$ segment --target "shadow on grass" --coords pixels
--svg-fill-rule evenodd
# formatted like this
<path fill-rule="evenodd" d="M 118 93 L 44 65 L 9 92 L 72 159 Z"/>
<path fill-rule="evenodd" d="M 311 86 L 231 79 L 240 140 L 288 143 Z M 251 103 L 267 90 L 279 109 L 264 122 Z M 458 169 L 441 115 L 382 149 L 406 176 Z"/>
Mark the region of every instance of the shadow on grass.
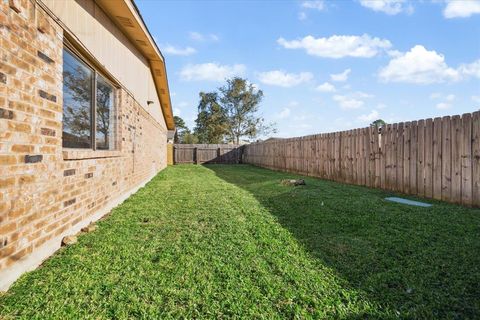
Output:
<path fill-rule="evenodd" d="M 333 269 L 353 287 L 365 292 L 369 298 L 377 302 L 384 308 L 398 311 L 403 318 L 480 318 L 480 210 L 431 201 L 434 205 L 429 208 L 414 207 L 385 201 L 384 198 L 392 193 L 305 177 L 307 185 L 295 187 L 280 185 L 280 179 L 298 177 L 292 174 L 276 172 L 246 165 L 207 165 L 218 177 L 251 193 L 302 245 L 311 255 L 325 265 Z"/>

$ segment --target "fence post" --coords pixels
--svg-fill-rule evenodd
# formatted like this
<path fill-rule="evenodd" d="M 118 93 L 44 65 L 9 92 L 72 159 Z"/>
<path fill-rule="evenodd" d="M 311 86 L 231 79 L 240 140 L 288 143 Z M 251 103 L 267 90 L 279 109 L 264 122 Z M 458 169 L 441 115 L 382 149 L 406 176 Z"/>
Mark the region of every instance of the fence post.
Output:
<path fill-rule="evenodd" d="M 198 164 L 198 148 L 196 147 L 195 146 L 193 155 L 194 159 L 193 159 L 195 164 Z"/>

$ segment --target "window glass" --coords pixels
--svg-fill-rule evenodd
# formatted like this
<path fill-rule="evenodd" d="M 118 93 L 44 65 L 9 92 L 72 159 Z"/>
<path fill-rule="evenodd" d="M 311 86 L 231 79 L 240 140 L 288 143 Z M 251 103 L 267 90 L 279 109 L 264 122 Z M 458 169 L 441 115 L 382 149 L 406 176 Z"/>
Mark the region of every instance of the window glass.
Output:
<path fill-rule="evenodd" d="M 112 150 L 114 141 L 113 137 L 114 129 L 113 122 L 114 118 L 113 107 L 113 87 L 102 77 L 98 75 L 97 78 L 97 92 L 96 97 L 97 101 L 96 110 L 96 149 Z"/>
<path fill-rule="evenodd" d="M 74 148 L 92 148 L 91 130 L 92 128 L 91 120 L 92 100 L 92 87 L 93 71 L 78 59 L 66 50 L 63 53 L 63 139 L 63 147 Z"/>

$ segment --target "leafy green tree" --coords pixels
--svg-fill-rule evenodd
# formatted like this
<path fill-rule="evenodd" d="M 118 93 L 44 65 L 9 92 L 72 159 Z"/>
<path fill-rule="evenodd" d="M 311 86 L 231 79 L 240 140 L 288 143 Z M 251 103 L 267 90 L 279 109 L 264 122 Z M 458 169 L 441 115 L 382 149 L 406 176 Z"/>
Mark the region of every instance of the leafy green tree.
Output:
<path fill-rule="evenodd" d="M 259 105 L 263 98 L 263 91 L 256 89 L 254 85 L 250 83 L 245 79 L 237 77 L 227 80 L 227 84 L 219 89 L 221 95 L 219 100 L 227 120 L 228 139 L 238 144 L 243 136 L 253 139 L 259 135 L 275 132 L 274 124 L 265 124 L 264 118 L 258 115 Z"/>
<path fill-rule="evenodd" d="M 227 133 L 227 120 L 225 116 L 225 113 L 222 107 L 218 102 L 218 94 L 215 92 L 199 92 L 200 100 L 198 108 L 198 113 L 196 121 L 196 125 L 194 132 L 198 139 L 199 143 L 220 143 L 224 142 L 224 138 Z"/>
<path fill-rule="evenodd" d="M 257 89 L 245 79 L 235 77 L 227 80 L 226 86 L 221 87 L 215 92 L 199 92 L 200 100 L 198 110 L 198 115 L 196 121 L 196 126 L 194 131 L 197 136 L 200 143 L 221 143 L 227 141 L 231 141 L 238 144 L 243 136 L 252 139 L 263 134 L 268 134 L 276 131 L 273 124 L 265 124 L 264 118 L 258 115 L 259 105 L 263 98 L 263 92 Z"/>
<path fill-rule="evenodd" d="M 378 119 L 374 121 L 370 124 L 371 127 L 375 127 L 375 126 L 379 128 L 381 128 L 387 124 L 384 120 L 380 119 Z"/>
<path fill-rule="evenodd" d="M 184 143 L 184 138 L 186 134 L 190 134 L 190 130 L 189 129 L 186 125 L 184 120 L 180 117 L 178 116 L 174 116 L 174 120 L 176 128 L 176 130 L 174 138 L 174 143 Z"/>
<path fill-rule="evenodd" d="M 185 133 L 183 137 L 183 142 L 181 143 L 188 144 L 195 144 L 199 143 L 199 139 L 198 138 L 195 134 L 189 131 Z"/>

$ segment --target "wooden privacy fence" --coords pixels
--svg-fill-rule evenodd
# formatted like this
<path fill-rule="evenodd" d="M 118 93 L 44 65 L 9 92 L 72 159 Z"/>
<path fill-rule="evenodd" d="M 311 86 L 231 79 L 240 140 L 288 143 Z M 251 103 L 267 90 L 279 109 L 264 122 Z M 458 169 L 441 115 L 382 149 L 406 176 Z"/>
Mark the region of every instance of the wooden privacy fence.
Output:
<path fill-rule="evenodd" d="M 381 130 L 371 127 L 333 133 L 320 134 L 295 138 L 279 139 L 247 145 L 244 149 L 243 162 L 263 167 L 333 180 L 348 183 L 378 188 L 467 205 L 480 206 L 480 111 L 470 114 L 385 125 Z"/>
<path fill-rule="evenodd" d="M 174 151 L 174 164 L 190 163 L 201 164 L 205 163 L 228 164 L 236 164 L 241 163 L 243 146 L 226 144 L 175 144 L 173 149 Z"/>

